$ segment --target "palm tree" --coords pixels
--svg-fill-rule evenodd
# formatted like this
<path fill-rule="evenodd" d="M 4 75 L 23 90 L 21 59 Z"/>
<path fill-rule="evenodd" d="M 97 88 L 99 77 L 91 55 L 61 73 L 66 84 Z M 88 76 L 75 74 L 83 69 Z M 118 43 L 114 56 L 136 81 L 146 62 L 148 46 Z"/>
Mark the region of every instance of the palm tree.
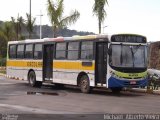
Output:
<path fill-rule="evenodd" d="M 47 9 L 49 18 L 52 25 L 54 34 L 53 37 L 56 37 L 59 30 L 59 29 L 64 28 L 69 25 L 73 24 L 77 21 L 80 16 L 80 13 L 76 10 L 72 11 L 70 15 L 66 17 L 63 17 L 64 8 L 63 1 L 64 0 L 57 0 L 57 3 L 52 2 L 54 1 L 48 0 Z"/>
<path fill-rule="evenodd" d="M 34 26 L 36 18 L 33 18 L 32 21 L 29 14 L 26 14 L 27 18 L 26 23 L 26 27 L 29 34 L 29 40 L 31 37 L 32 32 L 33 33 Z"/>
<path fill-rule="evenodd" d="M 4 22 L 0 27 L 0 49 L 1 47 L 0 52 L 0 58 L 5 58 L 6 57 L 7 49 L 7 42 L 13 40 L 15 40 L 15 34 L 13 28 L 13 26 L 11 22 Z M 2 61 L 1 62 L 2 64 Z"/>
<path fill-rule="evenodd" d="M 22 35 L 22 30 L 25 26 L 25 21 L 21 15 L 17 20 L 19 24 L 19 38 L 21 38 L 21 39 L 25 37 Z"/>
<path fill-rule="evenodd" d="M 98 18 L 99 34 L 101 33 L 101 27 L 102 23 L 104 20 L 106 16 L 107 15 L 105 10 L 104 9 L 106 2 L 108 5 L 108 1 L 106 0 L 95 0 L 95 2 L 93 6 L 93 10 L 94 16 L 95 14 Z"/>
<path fill-rule="evenodd" d="M 23 37 L 22 34 L 22 27 L 24 27 L 24 23 L 25 25 L 24 20 L 22 16 L 19 17 L 19 15 L 16 20 L 14 17 L 11 17 L 11 21 L 13 25 L 14 29 L 14 31 L 16 34 L 16 40 L 18 40 L 18 39 Z"/>
<path fill-rule="evenodd" d="M 11 21 L 13 26 L 14 31 L 16 34 L 16 40 L 18 40 L 18 21 L 17 23 L 14 17 L 11 17 Z"/>

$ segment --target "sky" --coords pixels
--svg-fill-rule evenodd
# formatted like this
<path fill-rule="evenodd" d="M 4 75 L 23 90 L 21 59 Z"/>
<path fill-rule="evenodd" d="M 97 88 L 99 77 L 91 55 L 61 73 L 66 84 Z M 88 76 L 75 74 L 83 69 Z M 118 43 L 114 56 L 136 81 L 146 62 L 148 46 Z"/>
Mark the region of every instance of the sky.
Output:
<path fill-rule="evenodd" d="M 160 0 L 108 0 L 109 6 L 106 5 L 105 9 L 107 13 L 106 19 L 105 20 L 102 26 L 102 33 L 108 34 L 121 33 L 130 33 L 139 34 L 143 35 L 147 37 L 148 41 L 160 41 Z M 65 6 L 64 15 L 65 16 L 69 15 L 70 11 L 75 9 L 79 11 L 80 13 L 80 17 L 76 23 L 74 25 L 68 26 L 69 29 L 73 29 L 79 31 L 87 31 L 91 32 L 98 33 L 98 22 L 96 16 L 93 15 L 92 10 L 94 2 L 94 0 L 64 0 L 64 8 Z M 29 0 L 0 0 L 1 5 L 0 6 L 0 20 L 7 21 L 11 20 L 11 16 L 14 17 L 21 16 L 26 17 L 26 13 L 29 13 Z M 41 10 L 43 15 L 42 20 L 42 24 L 49 25 L 51 25 L 49 19 L 47 15 L 47 0 L 32 0 L 32 16 L 37 18 L 36 19 L 36 24 L 39 25 L 40 23 L 40 19 L 39 15 Z"/>

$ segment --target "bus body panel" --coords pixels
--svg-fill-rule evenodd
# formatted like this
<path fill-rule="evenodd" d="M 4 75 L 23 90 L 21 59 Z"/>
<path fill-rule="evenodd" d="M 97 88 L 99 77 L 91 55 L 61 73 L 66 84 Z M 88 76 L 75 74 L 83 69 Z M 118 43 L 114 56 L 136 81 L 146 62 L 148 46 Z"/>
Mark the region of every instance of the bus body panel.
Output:
<path fill-rule="evenodd" d="M 28 79 L 28 74 L 30 70 L 33 70 L 35 72 L 36 76 L 36 80 L 38 81 L 42 81 L 42 60 L 7 60 L 7 75 L 11 77 L 14 77 L 26 80 Z"/>
<path fill-rule="evenodd" d="M 88 76 L 90 81 L 90 85 L 93 86 L 95 85 L 94 80 L 94 67 L 95 65 L 93 60 L 92 62 L 92 66 L 84 66 L 82 65 L 82 61 L 78 60 L 73 61 L 71 60 L 68 61 L 64 60 L 53 60 L 53 83 L 61 83 L 66 84 L 77 85 L 77 79 L 78 75 L 82 72 L 85 72 Z"/>
<path fill-rule="evenodd" d="M 88 77 L 89 78 L 90 86 L 96 87 L 100 85 L 102 87 L 110 88 L 119 87 L 131 87 L 146 86 L 147 82 L 147 77 L 146 70 L 140 73 L 136 73 L 136 72 L 131 73 L 133 76 L 129 79 L 130 74 L 126 72 L 121 72 L 111 68 L 110 64 L 110 47 L 113 45 L 117 45 L 121 46 L 124 45 L 134 46 L 138 46 L 137 49 L 138 51 L 139 46 L 146 46 L 145 39 L 144 40 L 139 37 L 144 37 L 142 36 L 137 36 L 140 38 L 136 39 L 137 35 L 130 34 L 132 35 L 128 38 L 129 34 L 118 34 L 118 38 L 115 34 L 114 36 L 114 40 L 112 41 L 111 42 L 112 36 L 103 35 L 83 36 L 79 36 L 59 38 L 51 38 L 40 40 L 13 41 L 8 43 L 7 63 L 7 75 L 12 77 L 19 78 L 26 80 L 28 79 L 28 74 L 30 70 L 34 71 L 36 75 L 36 80 L 45 82 L 45 78 L 47 78 L 48 73 L 45 68 L 45 67 L 50 65 L 44 63 L 49 59 L 45 59 L 46 52 L 45 51 L 47 50 L 47 46 L 51 48 L 51 49 L 47 51 L 50 51 L 50 55 L 52 55 L 52 57 L 49 62 L 51 62 L 50 70 L 48 69 L 49 73 L 51 73 L 49 77 L 50 82 L 55 83 L 59 83 L 73 85 L 77 85 L 78 77 L 81 73 L 85 73 Z M 27 58 L 17 59 L 9 58 L 11 54 L 8 54 L 10 51 L 9 46 L 11 45 L 15 45 L 17 46 L 22 44 L 25 46 L 29 44 L 34 44 L 34 46 L 37 44 L 42 44 L 43 46 L 42 52 L 43 54 L 42 58 L 38 60 L 39 59 L 25 59 Z M 85 41 L 90 41 L 94 43 L 93 54 L 93 59 L 80 59 L 81 55 L 84 48 L 78 48 L 78 56 L 79 56 L 77 60 L 73 60 L 67 59 L 68 51 L 68 46 L 70 42 L 79 42 L 79 46 L 81 46 L 83 42 L 87 42 Z M 59 43 L 66 43 L 66 55 L 64 59 L 56 59 L 55 57 L 56 49 L 56 45 Z M 128 39 L 132 37 L 135 42 L 133 42 L 126 40 L 126 43 L 122 38 Z M 97 61 L 100 59 L 104 61 L 101 64 Z M 135 80 L 134 76 L 135 74 L 139 76 Z M 32 51 L 34 55 L 34 53 L 35 47 Z M 128 77 L 128 79 L 124 79 L 123 77 Z M 98 49 L 99 49 L 99 53 L 97 53 Z M 96 47 L 99 45 L 99 48 Z M 24 53 L 25 51 L 25 47 L 24 48 Z M 140 43 L 136 43 L 137 41 Z M 99 58 L 102 57 L 104 58 Z"/>

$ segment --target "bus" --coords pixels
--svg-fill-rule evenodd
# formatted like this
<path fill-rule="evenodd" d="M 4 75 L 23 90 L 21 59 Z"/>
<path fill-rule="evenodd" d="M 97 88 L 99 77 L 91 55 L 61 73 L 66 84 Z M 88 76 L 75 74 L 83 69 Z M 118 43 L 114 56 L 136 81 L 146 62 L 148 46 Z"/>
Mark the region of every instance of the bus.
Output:
<path fill-rule="evenodd" d="M 145 36 L 133 34 L 114 34 L 112 35 L 95 35 L 79 36 L 65 37 L 49 38 L 28 40 L 18 41 L 14 41 L 8 42 L 7 67 L 7 76 L 21 79 L 28 80 L 29 84 L 34 87 L 40 87 L 44 82 L 52 83 L 58 86 L 63 85 L 75 85 L 79 87 L 83 93 L 89 93 L 92 87 L 101 87 L 110 89 L 114 92 L 118 92 L 127 87 L 143 87 L 147 85 L 147 40 Z"/>

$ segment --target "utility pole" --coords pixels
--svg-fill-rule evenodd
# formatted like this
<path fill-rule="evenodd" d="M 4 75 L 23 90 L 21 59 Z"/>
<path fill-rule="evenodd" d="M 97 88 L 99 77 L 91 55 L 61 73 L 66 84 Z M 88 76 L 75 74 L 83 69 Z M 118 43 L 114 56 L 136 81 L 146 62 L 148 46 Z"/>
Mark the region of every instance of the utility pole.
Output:
<path fill-rule="evenodd" d="M 30 1 L 30 12 L 29 10 L 30 14 L 30 20 L 29 23 L 31 27 L 31 19 L 32 21 L 31 16 L 31 6 L 32 8 L 31 4 L 31 0 Z M 31 37 L 31 34 L 29 29 L 29 38 Z M 28 28 L 30 29 L 32 28 Z"/>
<path fill-rule="evenodd" d="M 30 22 L 31 20 L 31 0 L 30 1 Z"/>
<path fill-rule="evenodd" d="M 19 14 L 18 12 L 18 16 L 16 21 L 17 31 L 16 35 L 17 39 L 18 41 L 19 39 L 19 25 L 20 27 L 19 22 Z"/>
<path fill-rule="evenodd" d="M 42 18 L 43 14 L 41 12 L 40 10 L 40 15 L 36 15 L 40 17 L 40 40 L 42 37 Z"/>

